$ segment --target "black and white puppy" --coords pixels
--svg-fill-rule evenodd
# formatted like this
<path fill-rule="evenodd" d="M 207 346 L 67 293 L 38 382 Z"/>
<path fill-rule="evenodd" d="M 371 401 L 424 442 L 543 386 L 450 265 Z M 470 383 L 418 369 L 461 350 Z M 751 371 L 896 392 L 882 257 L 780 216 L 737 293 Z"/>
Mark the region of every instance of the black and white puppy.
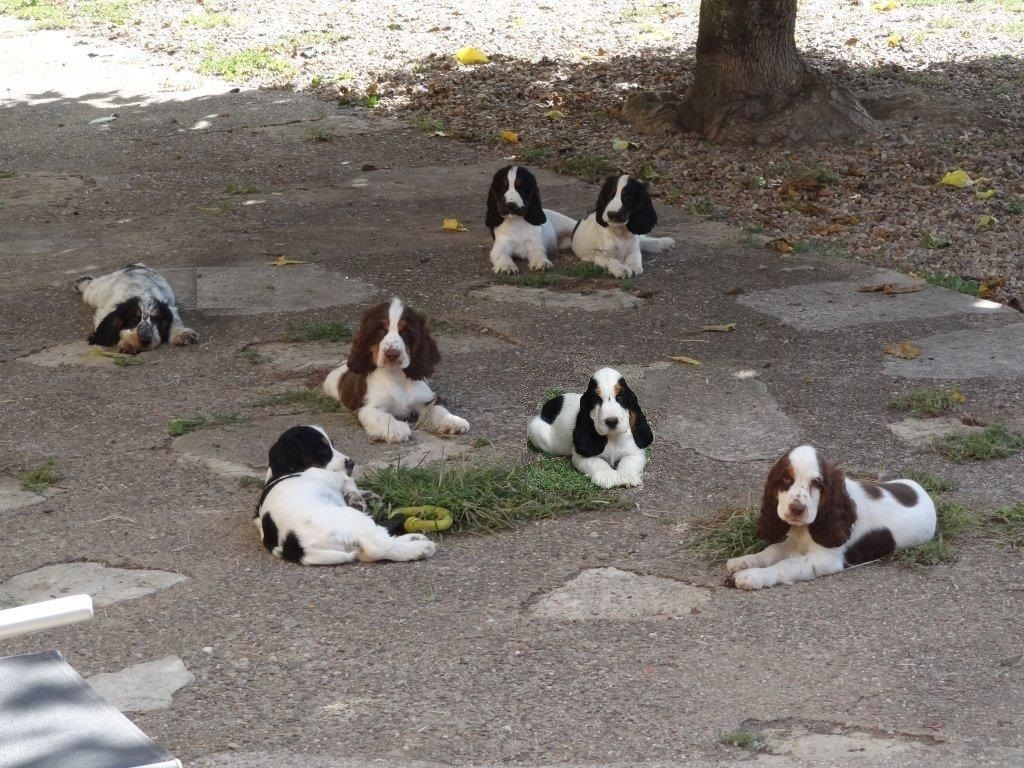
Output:
<path fill-rule="evenodd" d="M 648 237 L 658 220 L 647 185 L 628 175 L 607 177 L 598 197 L 595 211 L 581 220 L 572 236 L 572 250 L 579 259 L 593 263 L 607 270 L 615 277 L 626 277 L 643 273 L 642 253 L 659 253 L 673 246 L 675 241 L 669 237 L 658 238 Z"/>
<path fill-rule="evenodd" d="M 531 443 L 540 450 L 557 455 L 571 456 L 573 464 L 596 485 L 604 488 L 641 485 L 646 458 L 644 449 L 653 443 L 653 434 L 634 394 L 618 371 L 608 367 L 595 371 L 584 394 L 567 393 L 548 400 L 528 425 L 528 436 Z"/>
<path fill-rule="evenodd" d="M 549 257 L 556 255 L 560 247 L 568 248 L 576 221 L 560 213 L 542 207 L 538 185 L 535 176 L 523 166 L 509 165 L 495 172 L 488 194 L 485 224 L 490 229 L 494 242 L 490 254 L 493 271 L 497 273 L 518 273 L 515 258 L 526 260 L 531 270 L 549 269 L 552 265 Z"/>
<path fill-rule="evenodd" d="M 74 281 L 73 286 L 87 304 L 95 308 L 93 333 L 88 336 L 88 344 L 103 346 L 117 345 L 118 351 L 128 354 L 136 354 L 142 351 L 155 348 L 166 341 L 179 346 L 191 345 L 198 340 L 197 334 L 183 324 L 176 305 L 173 291 L 162 275 L 143 264 L 135 263 L 101 277 L 83 276 Z"/>
<path fill-rule="evenodd" d="M 324 430 L 317 426 L 296 426 L 285 431 L 270 449 L 266 482 L 255 513 L 263 544 L 274 556 L 305 565 L 335 565 L 356 561 L 409 561 L 433 556 L 437 545 L 420 533 L 394 537 L 365 513 L 364 495 L 351 477 L 355 464 L 351 459 L 336 450 Z"/>

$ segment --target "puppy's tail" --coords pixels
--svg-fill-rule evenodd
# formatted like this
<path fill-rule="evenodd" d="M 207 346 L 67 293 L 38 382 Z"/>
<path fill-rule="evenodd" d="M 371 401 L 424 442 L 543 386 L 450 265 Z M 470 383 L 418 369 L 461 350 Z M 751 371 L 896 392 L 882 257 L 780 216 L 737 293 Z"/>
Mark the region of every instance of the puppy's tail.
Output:
<path fill-rule="evenodd" d="M 84 292 L 85 287 L 95 279 L 93 276 L 87 275 L 75 280 L 72 284 L 73 289 L 80 294 Z"/>
<path fill-rule="evenodd" d="M 642 253 L 660 253 L 669 249 L 675 245 L 674 239 L 669 237 L 656 237 L 640 236 L 639 241 L 640 248 Z"/>
<path fill-rule="evenodd" d="M 340 401 L 340 381 L 342 377 L 347 370 L 347 364 L 342 364 L 331 371 L 326 377 L 322 386 L 324 393 L 329 396 Z"/>
<path fill-rule="evenodd" d="M 548 220 L 553 226 L 557 236 L 559 249 L 567 249 L 570 247 L 573 232 L 577 224 L 575 220 L 556 211 L 545 209 L 545 213 Z"/>

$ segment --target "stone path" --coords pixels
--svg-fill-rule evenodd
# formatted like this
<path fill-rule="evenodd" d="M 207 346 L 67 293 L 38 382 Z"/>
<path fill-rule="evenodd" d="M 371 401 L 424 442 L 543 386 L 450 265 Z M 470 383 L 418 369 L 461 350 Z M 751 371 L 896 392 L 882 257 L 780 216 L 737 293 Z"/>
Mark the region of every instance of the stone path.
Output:
<path fill-rule="evenodd" d="M 797 441 L 813 441 L 853 471 L 893 474 L 913 467 L 955 480 L 968 505 L 1007 504 L 1024 498 L 1021 456 L 979 465 L 950 465 L 928 449 L 927 438 L 960 423 L 912 420 L 886 407 L 889 399 L 923 385 L 959 385 L 970 422 L 1024 424 L 1024 321 L 1016 312 L 936 287 L 886 297 L 857 290 L 875 282 L 916 283 L 912 278 L 806 253 L 780 255 L 661 204 L 659 231 L 678 240 L 676 250 L 651 259 L 631 290 L 496 282 L 489 270 L 482 208 L 491 172 L 507 161 L 360 111 L 347 111 L 291 93 L 244 91 L 184 72 L 146 54 L 24 27 L 0 16 L 0 169 L 15 172 L 0 181 L 0 366 L 0 513 L 6 544 L 0 579 L 3 606 L 87 590 L 101 607 L 94 621 L 8 643 L 5 654 L 57 647 L 149 733 L 191 766 L 473 766 L 1018 765 L 1022 762 L 1021 556 L 991 541 L 968 545 L 957 563 L 915 571 L 879 564 L 808 584 L 749 595 L 722 587 L 723 571 L 694 557 L 683 547 L 691 518 L 758 497 L 768 462 Z M 631 509 L 533 523 L 499 536 L 444 536 L 437 558 L 416 564 L 302 570 L 263 552 L 250 519 L 256 495 L 238 479 L 262 474 L 272 438 L 294 422 L 319 423 L 363 466 L 439 461 L 461 452 L 512 462 L 524 455 L 524 424 L 550 387 L 580 390 L 594 368 L 618 365 L 639 393 L 657 435 L 644 485 Z M 269 396 L 301 389 L 345 355 L 344 343 L 287 343 L 288 329 L 312 321 L 356 322 L 365 304 L 398 294 L 432 315 L 444 357 L 434 384 L 473 432 L 447 441 L 419 433 L 407 447 L 370 445 L 352 417 L 305 404 L 253 405 Z M 202 342 L 191 349 L 164 348 L 125 362 L 85 348 L 91 314 L 69 287 L 72 278 L 139 260 L 165 271 Z M 581 214 L 596 196 L 591 185 L 540 172 L 546 206 Z M 18 474 L 53 459 L 59 482 L 41 495 L 21 490 Z M 237 422 L 170 437 L 169 419 L 234 413 Z M 897 361 L 882 349 L 912 339 L 921 357 Z M 755 750 L 726 745 L 721 735 L 738 730 L 754 734 Z M 443 232 L 442 218 L 464 221 L 467 232 Z M 331 132 L 331 142 L 308 142 L 310 127 Z M 731 333 L 701 333 L 701 326 L 735 323 Z M 272 268 L 279 255 L 305 263 Z"/>

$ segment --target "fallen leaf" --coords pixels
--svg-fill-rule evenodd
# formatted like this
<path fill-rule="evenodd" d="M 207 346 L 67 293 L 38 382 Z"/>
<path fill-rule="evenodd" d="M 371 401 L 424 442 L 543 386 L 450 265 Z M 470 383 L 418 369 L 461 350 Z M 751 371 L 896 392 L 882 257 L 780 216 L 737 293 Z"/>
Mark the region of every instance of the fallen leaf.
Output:
<path fill-rule="evenodd" d="M 793 249 L 793 245 L 789 240 L 783 237 L 772 240 L 766 243 L 766 246 L 775 250 L 781 253 L 790 253 Z"/>
<path fill-rule="evenodd" d="M 996 193 L 996 189 L 990 189 L 988 190 L 975 192 L 976 199 L 981 200 L 986 200 L 992 198 Z"/>
<path fill-rule="evenodd" d="M 565 117 L 565 114 L 561 110 L 553 109 L 543 113 L 545 117 L 552 120 L 559 120 Z"/>
<path fill-rule="evenodd" d="M 900 47 L 901 44 L 904 38 L 901 34 L 895 33 L 888 36 L 887 41 L 888 46 L 894 48 Z"/>
<path fill-rule="evenodd" d="M 962 188 L 977 184 L 986 179 L 971 179 L 968 173 L 960 168 L 956 170 L 948 172 L 943 176 L 939 183 L 945 185 Z"/>
<path fill-rule="evenodd" d="M 983 214 L 978 216 L 976 224 L 976 228 L 979 230 L 986 230 L 991 228 L 998 224 L 998 219 L 988 214 Z"/>
<path fill-rule="evenodd" d="M 740 295 L 745 294 L 746 290 L 743 286 L 738 286 L 725 291 L 724 295 L 729 296 Z"/>
<path fill-rule="evenodd" d="M 438 130 L 439 131 L 435 131 L 430 135 L 433 137 L 446 137 L 450 134 L 444 131 Z"/>
<path fill-rule="evenodd" d="M 736 324 L 734 323 L 726 323 L 728 324 L 700 326 L 699 331 L 701 332 L 730 332 L 735 330 Z"/>
<path fill-rule="evenodd" d="M 884 349 L 885 353 L 898 358 L 905 359 L 916 359 L 920 354 L 920 349 L 910 341 L 905 341 L 888 345 Z"/>
<path fill-rule="evenodd" d="M 958 404 L 962 404 L 966 403 L 966 398 L 955 386 L 950 393 L 949 398 L 952 402 Z"/>
<path fill-rule="evenodd" d="M 885 12 L 899 8 L 901 4 L 896 0 L 883 0 L 885 1 L 872 4 L 871 8 L 878 12 Z"/>
<path fill-rule="evenodd" d="M 612 142 L 612 148 L 618 151 L 621 151 L 629 149 L 630 143 L 629 141 L 622 139 L 614 139 Z"/>
<path fill-rule="evenodd" d="M 951 246 L 951 241 L 948 236 L 942 233 L 932 233 L 926 230 L 922 230 L 918 233 L 923 245 L 930 249 L 939 249 Z"/>
<path fill-rule="evenodd" d="M 489 63 L 489 57 L 481 50 L 472 46 L 468 46 L 460 49 L 455 52 L 454 57 L 458 63 L 465 65 L 482 64 Z"/>
<path fill-rule="evenodd" d="M 911 285 L 903 285 L 895 283 L 883 283 L 873 285 L 863 286 L 858 289 L 861 292 L 879 292 L 888 295 L 916 292 L 923 290 L 923 285 L 919 284 Z"/>
<path fill-rule="evenodd" d="M 669 359 L 679 363 L 688 365 L 697 366 L 701 365 L 701 362 L 695 359 L 686 356 L 679 355 L 675 356 L 669 356 Z"/>
<path fill-rule="evenodd" d="M 442 228 L 443 230 L 460 232 L 468 230 L 458 219 L 444 219 L 442 223 Z"/>
<path fill-rule="evenodd" d="M 860 40 L 856 37 L 850 37 L 845 43 L 846 46 L 852 46 L 856 45 L 859 41 Z"/>
<path fill-rule="evenodd" d="M 291 265 L 307 263 L 305 261 L 290 259 L 281 254 L 273 262 L 267 262 L 267 265 L 281 267 Z"/>
<path fill-rule="evenodd" d="M 1005 280 L 998 278 L 994 278 L 980 283 L 978 294 L 978 298 L 993 300 L 995 296 L 993 289 L 1005 286 Z"/>
<path fill-rule="evenodd" d="M 517 132 L 508 130 L 500 132 L 500 136 L 502 140 L 508 143 L 518 143 L 519 140 L 519 136 Z"/>

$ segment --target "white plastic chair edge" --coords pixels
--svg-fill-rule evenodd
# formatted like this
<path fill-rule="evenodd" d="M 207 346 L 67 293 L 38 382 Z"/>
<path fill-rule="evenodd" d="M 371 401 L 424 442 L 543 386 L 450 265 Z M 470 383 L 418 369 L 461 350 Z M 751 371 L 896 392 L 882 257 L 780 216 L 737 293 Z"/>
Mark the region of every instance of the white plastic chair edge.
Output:
<path fill-rule="evenodd" d="M 87 620 L 93 617 L 93 606 L 91 596 L 83 594 L 45 601 L 7 609 L 0 611 L 0 640 Z"/>

